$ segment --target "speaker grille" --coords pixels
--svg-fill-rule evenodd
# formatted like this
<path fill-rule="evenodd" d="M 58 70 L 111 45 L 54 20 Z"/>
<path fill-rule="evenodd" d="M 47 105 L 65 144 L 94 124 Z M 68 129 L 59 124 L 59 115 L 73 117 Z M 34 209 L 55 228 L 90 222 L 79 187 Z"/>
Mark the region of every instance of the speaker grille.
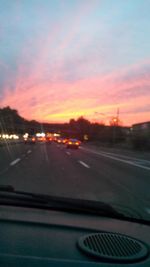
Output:
<path fill-rule="evenodd" d="M 147 246 L 140 241 L 136 239 L 129 237 L 125 235 L 114 233 L 110 233 L 105 232 L 101 233 L 97 233 L 84 236 L 79 239 L 78 244 L 80 249 L 89 255 L 94 256 L 106 261 L 125 262 L 131 262 L 140 260 L 147 256 L 148 252 L 148 250 Z"/>

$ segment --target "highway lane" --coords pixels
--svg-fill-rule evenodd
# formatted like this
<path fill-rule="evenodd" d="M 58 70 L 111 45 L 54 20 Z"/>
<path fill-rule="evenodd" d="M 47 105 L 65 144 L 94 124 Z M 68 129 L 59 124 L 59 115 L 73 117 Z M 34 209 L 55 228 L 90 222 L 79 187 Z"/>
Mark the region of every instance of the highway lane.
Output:
<path fill-rule="evenodd" d="M 150 216 L 150 205 L 149 188 L 150 170 L 130 164 L 132 162 L 131 155 L 129 157 L 130 161 L 127 160 L 127 155 L 117 154 L 99 151 L 85 146 L 78 150 L 67 149 L 63 146 L 55 144 L 45 144 L 32 145 L 26 145 L 22 144 L 17 148 L 12 148 L 13 154 L 17 158 L 13 157 L 14 164 L 10 166 L 10 161 L 7 161 L 9 168 L 3 172 L 3 166 L 0 165 L 0 184 L 11 184 L 18 190 L 22 190 L 30 192 L 40 193 L 77 198 L 89 199 L 102 201 L 116 205 L 119 209 L 120 206 L 129 207 L 138 213 L 142 213 L 146 216 Z M 14 161 L 19 158 L 20 158 L 20 161 Z M 146 164 L 141 166 L 147 166 L 148 160 Z M 139 164 L 145 164 L 145 162 L 143 162 Z"/>
<path fill-rule="evenodd" d="M 110 203 L 111 202 L 115 204 L 124 205 L 128 205 L 136 209 L 137 211 L 143 209 L 150 213 L 150 196 L 149 192 L 150 176 L 150 169 L 148 165 L 150 161 L 146 160 L 138 161 L 138 166 L 135 165 L 135 156 L 131 161 L 131 155 L 127 161 L 127 157 L 122 161 L 124 157 L 123 155 L 106 153 L 102 153 L 92 149 L 86 148 L 82 148 L 82 155 L 80 152 L 80 161 L 86 164 L 88 168 L 92 169 L 92 177 L 99 177 L 99 186 L 97 189 L 96 196 L 102 199 L 106 202 Z M 75 153 L 71 153 L 71 157 L 78 159 L 79 155 Z M 103 190 L 101 191 L 99 190 L 100 186 Z M 136 162 L 137 164 L 137 157 Z"/>
<path fill-rule="evenodd" d="M 5 145 L 0 146 L 0 174 L 4 172 L 12 165 L 13 165 L 19 161 L 29 153 L 30 147 L 29 145 L 25 145 L 24 143 L 16 143 L 18 142 L 11 144 L 11 143 L 6 141 Z"/>

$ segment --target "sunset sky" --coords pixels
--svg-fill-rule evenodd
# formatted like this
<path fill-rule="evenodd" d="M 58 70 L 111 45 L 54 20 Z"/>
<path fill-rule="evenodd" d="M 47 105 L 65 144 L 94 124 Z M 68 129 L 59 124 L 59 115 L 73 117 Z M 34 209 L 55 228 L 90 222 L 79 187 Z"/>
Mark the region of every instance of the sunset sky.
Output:
<path fill-rule="evenodd" d="M 92 121 L 101 121 L 108 123 L 111 117 L 115 115 L 119 107 L 120 118 L 124 125 L 131 125 L 139 122 L 150 121 L 150 6 L 150 0 L 0 0 L 0 107 L 9 106 L 18 110 L 19 114 L 27 119 L 33 119 L 45 122 L 67 122 L 72 118 L 83 116 Z"/>

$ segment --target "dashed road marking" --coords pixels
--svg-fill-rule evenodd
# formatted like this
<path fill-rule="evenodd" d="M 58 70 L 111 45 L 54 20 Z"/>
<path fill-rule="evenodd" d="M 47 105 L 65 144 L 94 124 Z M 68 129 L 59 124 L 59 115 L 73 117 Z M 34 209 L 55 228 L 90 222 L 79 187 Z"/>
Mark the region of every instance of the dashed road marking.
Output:
<path fill-rule="evenodd" d="M 29 150 L 28 149 L 27 154 L 29 154 L 33 151 Z"/>
<path fill-rule="evenodd" d="M 90 168 L 90 166 L 85 163 L 86 162 L 80 161 L 79 162 L 80 164 L 87 168 Z"/>
<path fill-rule="evenodd" d="M 67 151 L 66 153 L 67 155 L 71 155 L 71 153 Z"/>
<path fill-rule="evenodd" d="M 22 159 L 18 158 L 17 159 L 11 162 L 10 165 L 11 166 L 13 166 L 18 163 L 18 162 Z"/>

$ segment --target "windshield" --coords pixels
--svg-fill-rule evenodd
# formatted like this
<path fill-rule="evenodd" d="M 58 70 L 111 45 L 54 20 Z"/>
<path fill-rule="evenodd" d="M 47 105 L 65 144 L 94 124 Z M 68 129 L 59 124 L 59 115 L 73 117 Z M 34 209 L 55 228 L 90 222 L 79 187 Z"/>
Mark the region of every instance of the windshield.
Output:
<path fill-rule="evenodd" d="M 0 0 L 0 186 L 11 186 L 18 191 L 79 200 L 90 201 L 103 203 L 109 204 L 117 210 L 135 217 L 150 220 L 150 81 L 150 18 L 149 14 L 150 2 L 145 0 L 130 1 L 108 0 L 24 0 L 20 1 Z"/>

